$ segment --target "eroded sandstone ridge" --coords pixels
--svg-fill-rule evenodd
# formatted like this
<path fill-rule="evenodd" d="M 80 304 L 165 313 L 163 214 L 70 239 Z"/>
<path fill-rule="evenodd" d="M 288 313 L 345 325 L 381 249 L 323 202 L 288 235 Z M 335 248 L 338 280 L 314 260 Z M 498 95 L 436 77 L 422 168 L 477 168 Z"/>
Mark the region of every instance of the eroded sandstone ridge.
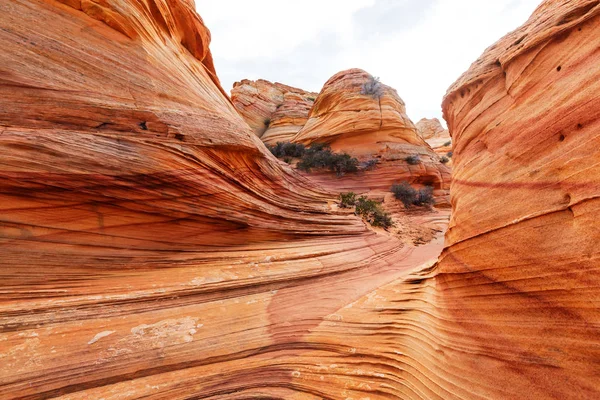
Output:
<path fill-rule="evenodd" d="M 231 93 L 232 100 L 239 113 L 250 126 L 258 137 L 266 144 L 274 144 L 278 142 L 290 141 L 306 123 L 310 109 L 317 95 L 316 93 L 309 92 L 279 83 L 273 83 L 260 79 L 256 81 L 244 80 L 235 83 Z"/>
<path fill-rule="evenodd" d="M 432 293 L 431 313 L 423 321 L 433 339 L 426 347 L 438 359 L 426 368 L 439 377 L 431 387 L 458 397 L 590 399 L 600 397 L 600 315 L 597 310 L 600 299 L 600 226 L 597 221 L 600 208 L 600 40 L 600 1 L 544 1 L 524 26 L 508 35 L 491 47 L 448 91 L 443 107 L 454 142 L 454 157 L 452 191 L 453 216 L 439 265 L 433 275 L 419 287 Z"/>
<path fill-rule="evenodd" d="M 377 167 L 360 174 L 348 174 L 340 179 L 332 180 L 328 174 L 311 175 L 312 178 L 324 186 L 341 191 L 374 192 L 388 192 L 393 183 L 404 181 L 418 185 L 429 185 L 434 187 L 440 204 L 449 204 L 447 198 L 450 181 L 450 169 L 441 163 L 439 157 L 418 134 L 417 129 L 406 113 L 405 104 L 394 89 L 378 81 L 368 73 L 360 69 L 350 69 L 336 74 L 326 82 L 310 111 L 307 123 L 291 141 L 308 145 L 315 143 L 328 143 L 334 151 L 346 152 L 364 162 L 371 160 L 378 161 Z M 406 162 L 406 157 L 413 157 L 419 161 L 412 164 Z"/>

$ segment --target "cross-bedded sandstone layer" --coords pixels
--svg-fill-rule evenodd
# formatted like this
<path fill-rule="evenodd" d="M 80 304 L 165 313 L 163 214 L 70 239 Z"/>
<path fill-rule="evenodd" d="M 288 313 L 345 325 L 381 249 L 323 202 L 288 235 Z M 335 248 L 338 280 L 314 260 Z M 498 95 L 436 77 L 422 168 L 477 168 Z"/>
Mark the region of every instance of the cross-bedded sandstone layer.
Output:
<path fill-rule="evenodd" d="M 419 266 L 442 249 L 441 239 L 417 248 L 399 246 L 398 241 L 329 206 L 332 197 L 273 159 L 239 116 L 218 85 L 207 49 L 189 45 L 207 43 L 208 34 L 190 3 L 171 0 L 72 2 L 14 0 L 0 4 L 2 74 L 0 78 L 0 260 L 0 398 L 124 399 L 363 398 L 378 399 L 597 398 L 600 391 L 597 366 L 599 337 L 598 158 L 598 109 L 600 10 L 599 1 L 544 2 L 526 25 L 494 45 L 448 93 L 444 105 L 455 148 L 454 215 L 439 264 Z"/>
<path fill-rule="evenodd" d="M 254 81 L 246 79 L 235 83 L 231 93 L 233 103 L 240 114 L 253 130 L 256 135 L 266 144 L 273 145 L 279 142 L 290 141 L 306 123 L 309 111 L 317 95 L 316 93 L 309 92 L 279 83 L 273 83 L 261 79 Z"/>
<path fill-rule="evenodd" d="M 349 211 L 334 209 L 333 196 L 274 159 L 245 123 L 221 89 L 211 61 L 208 33 L 191 2 L 175 0 L 135 0 L 71 1 L 13 0 L 0 3 L 0 280 L 0 399 L 80 398 L 241 398 L 249 395 L 288 398 L 318 396 L 318 387 L 306 388 L 294 382 L 300 353 L 332 350 L 327 343 L 311 341 L 310 333 L 339 309 L 404 274 L 416 264 L 436 256 L 441 246 L 440 240 L 419 248 L 404 246 L 389 234 L 373 231 Z"/>

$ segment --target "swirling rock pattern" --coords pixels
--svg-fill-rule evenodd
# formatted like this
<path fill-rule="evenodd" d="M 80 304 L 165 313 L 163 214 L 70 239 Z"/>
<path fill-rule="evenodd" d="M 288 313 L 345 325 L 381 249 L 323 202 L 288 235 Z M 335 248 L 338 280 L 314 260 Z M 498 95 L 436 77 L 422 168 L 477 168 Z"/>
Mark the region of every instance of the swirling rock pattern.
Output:
<path fill-rule="evenodd" d="M 375 160 L 379 162 L 376 168 L 357 174 L 350 174 L 336 179 L 325 173 L 311 174 L 312 179 L 333 190 L 342 191 L 370 192 L 374 194 L 389 193 L 391 187 L 395 182 L 407 181 L 414 185 L 429 185 L 434 186 L 439 205 L 449 205 L 448 193 L 451 177 L 450 169 L 439 162 L 439 157 L 423 139 L 418 135 L 417 128 L 407 115 L 404 102 L 398 95 L 395 89 L 380 83 L 377 95 L 365 93 L 362 87 L 372 79 L 371 75 L 360 69 L 351 69 L 338 73 L 328 80 L 319 94 L 310 112 L 308 122 L 292 140 L 307 145 L 314 143 L 328 143 L 334 151 L 346 152 L 364 162 Z M 410 156 L 419 157 L 419 162 L 413 165 L 407 163 L 405 159 Z"/>
<path fill-rule="evenodd" d="M 454 162 L 451 200 L 453 212 L 444 250 L 435 274 L 424 286 L 436 286 L 435 316 L 429 320 L 437 327 L 430 334 L 444 339 L 433 346 L 446 361 L 436 374 L 440 377 L 451 374 L 460 378 L 447 378 L 453 385 L 437 383 L 460 397 L 513 398 L 598 398 L 600 394 L 600 316 L 597 309 L 600 296 L 600 228 L 596 220 L 600 205 L 600 97 L 600 1 L 556 1 L 543 2 L 524 26 L 508 35 L 487 50 L 449 90 L 442 106 L 454 141 Z"/>
<path fill-rule="evenodd" d="M 312 342 L 309 335 L 331 314 L 367 293 L 406 274 L 415 265 L 438 254 L 440 242 L 417 248 L 403 245 L 388 233 L 372 231 L 349 211 L 334 209 L 332 196 L 273 158 L 242 118 L 222 90 L 213 67 L 209 47 L 210 35 L 188 0 L 109 0 L 95 1 L 13 0 L 0 3 L 0 254 L 0 399 L 32 399 L 239 398 L 248 397 L 310 398 L 318 396 L 320 389 L 296 383 L 298 354 L 322 350 L 331 355 L 327 342 Z"/>
<path fill-rule="evenodd" d="M 261 79 L 254 81 L 246 79 L 235 83 L 231 93 L 231 97 L 234 105 L 240 114 L 253 130 L 256 135 L 265 143 L 271 145 L 281 141 L 288 141 L 298 133 L 308 118 L 309 111 L 317 95 L 316 93 L 309 92 L 279 83 L 274 83 Z"/>

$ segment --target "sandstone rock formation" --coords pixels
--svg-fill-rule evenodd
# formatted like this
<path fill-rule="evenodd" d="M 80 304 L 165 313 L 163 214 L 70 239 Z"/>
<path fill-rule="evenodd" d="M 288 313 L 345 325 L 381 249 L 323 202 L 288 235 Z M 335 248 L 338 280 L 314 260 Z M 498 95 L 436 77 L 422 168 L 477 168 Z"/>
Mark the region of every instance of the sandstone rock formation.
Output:
<path fill-rule="evenodd" d="M 114 0 L 70 2 L 16 0 L 0 3 L 0 91 L 0 278 L 0 399 L 231 399 L 254 398 L 311 399 L 431 399 L 598 398 L 600 255 L 597 215 L 600 210 L 598 110 L 600 11 L 598 1 L 544 2 L 526 25 L 495 44 L 449 91 L 443 106 L 455 143 L 454 215 L 440 263 L 420 265 L 442 249 L 440 239 L 420 248 L 400 247 L 394 238 L 367 229 L 361 221 L 326 205 L 332 199 L 270 156 L 221 91 L 210 61 L 209 35 L 188 0 Z"/>
<path fill-rule="evenodd" d="M 304 125 L 308 117 L 308 113 L 315 99 L 317 94 L 289 86 L 260 79 L 256 81 L 244 80 L 235 83 L 231 93 L 233 103 L 240 114 L 253 130 L 255 134 L 267 144 L 274 144 L 280 141 L 289 141 Z"/>
<path fill-rule="evenodd" d="M 450 138 L 448 130 L 443 128 L 440 121 L 436 118 L 431 119 L 423 118 L 416 125 L 418 132 L 419 136 L 426 140 L 428 139 L 444 137 L 445 138 Z"/>
<path fill-rule="evenodd" d="M 452 150 L 451 142 L 451 138 L 448 130 L 443 128 L 440 122 L 437 118 L 429 119 L 423 118 L 416 124 L 419 134 L 429 145 L 436 153 L 442 157 Z"/>
<path fill-rule="evenodd" d="M 297 381 L 300 356 L 319 350 L 337 360 L 336 349 L 310 338 L 311 332 L 337 310 L 387 282 L 406 274 L 412 266 L 436 255 L 441 247 L 440 241 L 415 249 L 384 233 L 376 233 L 348 211 L 333 211 L 333 194 L 326 193 L 273 158 L 237 112 L 220 87 L 209 50 L 210 35 L 188 0 L 114 0 L 92 1 L 15 0 L 0 3 L 0 216 L 0 399 L 121 399 L 150 398 L 163 399 L 267 397 L 288 398 L 318 396 L 324 386 L 339 393 L 342 389 L 335 374 L 307 388 Z"/>
<path fill-rule="evenodd" d="M 439 162 L 439 158 L 430 147 L 417 133 L 417 128 L 406 114 L 405 104 L 393 88 L 375 81 L 371 75 L 361 69 L 352 69 L 335 74 L 324 86 L 309 114 L 309 120 L 300 132 L 292 140 L 309 146 L 312 143 L 329 143 L 333 150 L 346 152 L 364 162 L 373 159 L 380 161 L 376 169 L 358 174 L 349 174 L 340 179 L 331 180 L 331 173 L 311 174 L 311 178 L 324 186 L 338 191 L 375 192 L 381 193 L 388 192 L 393 183 L 405 180 L 413 184 L 425 184 L 434 186 L 441 203 L 445 203 L 450 181 L 450 170 Z M 417 156 L 421 161 L 413 166 L 404 160 L 410 156 Z M 371 83 L 375 86 L 373 94 L 365 93 L 364 86 Z"/>
<path fill-rule="evenodd" d="M 600 296 L 600 229 L 597 218 L 600 207 L 600 82 L 600 1 L 544 1 L 524 26 L 508 35 L 493 46 L 448 90 L 443 107 L 454 142 L 452 195 L 453 215 L 443 254 L 433 275 L 420 286 L 436 296 L 429 296 L 432 314 L 422 320 L 430 337 L 439 337 L 424 346 L 431 355 L 437 352 L 448 364 L 448 369 L 430 364 L 440 378 L 460 367 L 460 372 L 445 382 L 438 378 L 435 386 L 442 397 L 449 391 L 460 397 L 593 399 L 600 397 L 600 316 L 597 309 Z M 466 389 L 460 395 L 457 386 Z"/>

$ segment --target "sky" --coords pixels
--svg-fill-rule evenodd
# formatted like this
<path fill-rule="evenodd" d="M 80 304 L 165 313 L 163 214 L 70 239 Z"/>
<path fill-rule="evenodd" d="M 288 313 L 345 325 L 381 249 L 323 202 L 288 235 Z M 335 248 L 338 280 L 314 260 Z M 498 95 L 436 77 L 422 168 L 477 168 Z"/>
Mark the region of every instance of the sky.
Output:
<path fill-rule="evenodd" d="M 270 0 L 196 0 L 196 7 L 212 35 L 211 49 L 217 73 L 225 90 L 230 92 L 234 82 L 244 79 L 264 79 L 318 92 L 329 78 L 337 72 L 351 68 L 361 68 L 380 78 L 382 82 L 396 89 L 406 104 L 409 117 L 415 122 L 423 118 L 442 118 L 441 103 L 446 90 L 486 49 L 503 36 L 523 24 L 542 0 Z"/>

